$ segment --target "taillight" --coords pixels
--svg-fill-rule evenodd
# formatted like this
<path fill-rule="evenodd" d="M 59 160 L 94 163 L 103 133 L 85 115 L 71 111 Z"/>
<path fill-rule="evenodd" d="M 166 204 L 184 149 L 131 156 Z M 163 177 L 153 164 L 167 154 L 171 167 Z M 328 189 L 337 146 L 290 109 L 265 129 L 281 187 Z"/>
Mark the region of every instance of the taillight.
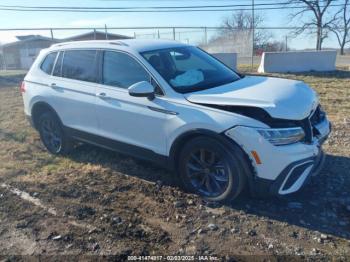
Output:
<path fill-rule="evenodd" d="M 25 86 L 25 81 L 22 81 L 20 88 L 20 92 L 23 93 L 26 91 Z"/>

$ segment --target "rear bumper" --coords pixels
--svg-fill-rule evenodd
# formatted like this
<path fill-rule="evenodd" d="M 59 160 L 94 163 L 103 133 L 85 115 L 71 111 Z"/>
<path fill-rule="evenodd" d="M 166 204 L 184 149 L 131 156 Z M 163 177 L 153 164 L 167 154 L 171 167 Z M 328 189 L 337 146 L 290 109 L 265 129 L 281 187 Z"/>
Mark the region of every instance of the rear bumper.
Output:
<path fill-rule="evenodd" d="M 319 154 L 315 157 L 308 158 L 298 161 L 292 163 L 287 166 L 279 175 L 276 180 L 271 180 L 255 177 L 253 192 L 262 195 L 284 195 L 296 192 L 297 191 L 307 184 L 312 176 L 316 176 L 322 169 L 325 159 L 325 155 L 320 148 Z"/>

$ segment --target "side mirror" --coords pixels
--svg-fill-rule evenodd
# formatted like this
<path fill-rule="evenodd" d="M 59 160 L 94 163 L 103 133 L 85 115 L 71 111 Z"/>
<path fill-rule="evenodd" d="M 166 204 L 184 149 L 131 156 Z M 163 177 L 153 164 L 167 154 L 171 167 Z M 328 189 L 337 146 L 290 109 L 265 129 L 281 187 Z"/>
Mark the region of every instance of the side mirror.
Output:
<path fill-rule="evenodd" d="M 149 82 L 145 81 L 140 81 L 142 82 L 138 82 L 132 85 L 128 88 L 129 94 L 130 96 L 139 97 L 146 97 L 151 100 L 153 100 L 155 96 L 155 88 Z"/>

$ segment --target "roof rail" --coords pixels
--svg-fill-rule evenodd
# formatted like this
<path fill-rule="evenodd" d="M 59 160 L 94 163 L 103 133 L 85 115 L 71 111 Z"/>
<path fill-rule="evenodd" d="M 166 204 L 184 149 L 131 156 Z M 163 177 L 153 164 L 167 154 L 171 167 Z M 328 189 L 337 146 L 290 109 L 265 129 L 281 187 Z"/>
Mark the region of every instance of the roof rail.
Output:
<path fill-rule="evenodd" d="M 57 47 L 66 45 L 68 43 L 58 43 L 51 45 L 51 47 Z"/>
<path fill-rule="evenodd" d="M 128 47 L 129 45 L 122 41 L 116 40 L 118 41 L 109 41 L 109 42 L 105 40 L 86 40 L 84 41 L 74 41 L 58 43 L 51 45 L 51 47 L 58 47 L 73 44 L 77 44 L 79 42 L 84 42 L 84 44 L 95 44 L 99 42 L 109 43 L 109 44 L 113 45 L 126 46 Z"/>
<path fill-rule="evenodd" d="M 130 46 L 125 43 L 126 42 L 121 41 L 117 40 L 119 41 L 114 41 L 110 42 L 110 44 L 115 45 L 126 46 Z"/>

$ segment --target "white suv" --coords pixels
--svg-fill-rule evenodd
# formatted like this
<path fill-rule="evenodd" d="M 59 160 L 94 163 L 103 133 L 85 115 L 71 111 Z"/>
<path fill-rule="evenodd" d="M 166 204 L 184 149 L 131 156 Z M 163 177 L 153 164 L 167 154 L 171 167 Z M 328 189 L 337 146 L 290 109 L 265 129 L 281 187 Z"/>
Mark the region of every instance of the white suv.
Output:
<path fill-rule="evenodd" d="M 309 178 L 320 170 L 324 159 L 321 146 L 330 132 L 330 124 L 318 101 L 317 94 L 303 82 L 276 78 L 256 76 L 244 76 L 233 71 L 201 49 L 173 41 L 147 40 L 124 40 L 120 41 L 88 41 L 57 44 L 42 51 L 26 76 L 21 87 L 24 101 L 25 113 L 39 132 L 44 145 L 53 154 L 64 154 L 72 147 L 72 141 L 83 141 L 144 159 L 153 160 L 175 171 L 186 189 L 197 193 L 210 200 L 217 201 L 234 199 L 246 185 L 253 192 L 283 195 L 297 191 Z"/>

